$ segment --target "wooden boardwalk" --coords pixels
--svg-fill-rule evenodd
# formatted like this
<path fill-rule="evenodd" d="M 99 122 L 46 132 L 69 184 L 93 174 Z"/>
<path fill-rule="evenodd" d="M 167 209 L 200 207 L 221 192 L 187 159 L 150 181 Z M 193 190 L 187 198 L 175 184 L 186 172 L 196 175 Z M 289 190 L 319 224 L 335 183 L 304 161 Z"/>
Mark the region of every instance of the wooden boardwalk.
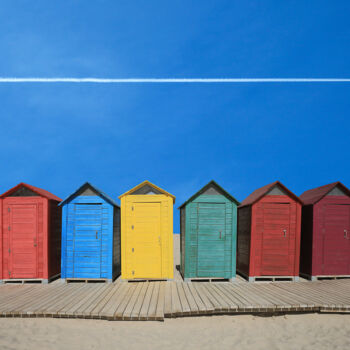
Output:
<path fill-rule="evenodd" d="M 90 318 L 112 320 L 164 320 L 164 318 L 215 314 L 266 313 L 305 312 L 327 312 L 350 313 L 350 279 L 307 282 L 237 283 L 219 282 L 215 283 L 201 282 L 137 282 L 129 283 L 116 281 L 112 284 L 90 283 L 83 283 L 61 284 L 55 282 L 47 285 L 27 284 L 22 285 L 8 284 L 0 286 L 0 317 L 51 317 L 74 318 Z"/>

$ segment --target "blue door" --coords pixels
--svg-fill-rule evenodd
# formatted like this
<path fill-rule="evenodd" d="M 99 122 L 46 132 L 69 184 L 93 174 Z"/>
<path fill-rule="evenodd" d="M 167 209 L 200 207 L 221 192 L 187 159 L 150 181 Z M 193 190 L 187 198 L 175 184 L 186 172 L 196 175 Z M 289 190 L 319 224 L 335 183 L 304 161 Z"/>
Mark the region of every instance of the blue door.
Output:
<path fill-rule="evenodd" d="M 74 204 L 74 225 L 73 248 L 73 278 L 101 278 L 101 245 L 102 223 L 102 204 L 82 204 Z"/>

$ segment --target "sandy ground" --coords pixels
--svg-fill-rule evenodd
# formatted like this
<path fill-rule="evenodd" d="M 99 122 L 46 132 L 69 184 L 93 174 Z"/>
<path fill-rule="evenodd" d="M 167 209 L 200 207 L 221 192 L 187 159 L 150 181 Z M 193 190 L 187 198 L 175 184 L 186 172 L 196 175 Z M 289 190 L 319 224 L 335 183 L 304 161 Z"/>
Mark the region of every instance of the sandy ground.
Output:
<path fill-rule="evenodd" d="M 0 350 L 11 349 L 24 350 L 89 349 L 125 349 L 129 350 L 138 349 L 218 349 L 266 349 L 270 350 L 277 349 L 319 349 L 350 349 L 350 315 L 324 314 L 301 314 L 271 317 L 259 317 L 248 315 L 200 317 L 168 319 L 163 322 L 112 322 L 97 320 L 41 319 L 0 318 Z M 177 236 L 174 240 L 174 261 L 179 265 L 179 241 Z M 177 271 L 176 279 L 181 278 Z"/>
<path fill-rule="evenodd" d="M 129 349 L 233 349 L 319 349 L 350 349 L 350 315 L 332 315 L 306 314 L 304 315 L 292 315 L 273 317 L 255 317 L 247 315 L 233 316 L 221 316 L 169 319 L 164 322 L 116 322 L 93 320 L 48 319 L 0 319 L 0 349 L 29 349 L 44 350 L 59 349 Z"/>

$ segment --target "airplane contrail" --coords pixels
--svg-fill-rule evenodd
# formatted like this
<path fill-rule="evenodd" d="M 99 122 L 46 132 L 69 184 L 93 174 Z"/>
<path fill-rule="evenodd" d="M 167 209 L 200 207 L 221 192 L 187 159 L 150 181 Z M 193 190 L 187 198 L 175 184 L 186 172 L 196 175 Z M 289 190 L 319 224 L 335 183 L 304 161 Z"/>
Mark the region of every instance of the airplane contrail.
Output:
<path fill-rule="evenodd" d="M 205 83 L 350 83 L 350 78 L 101 78 L 87 77 L 83 78 L 69 77 L 54 77 L 50 78 L 32 77 L 0 77 L 0 83 L 85 83 L 108 84 L 119 84 L 124 83 L 128 84 L 133 83 Z"/>

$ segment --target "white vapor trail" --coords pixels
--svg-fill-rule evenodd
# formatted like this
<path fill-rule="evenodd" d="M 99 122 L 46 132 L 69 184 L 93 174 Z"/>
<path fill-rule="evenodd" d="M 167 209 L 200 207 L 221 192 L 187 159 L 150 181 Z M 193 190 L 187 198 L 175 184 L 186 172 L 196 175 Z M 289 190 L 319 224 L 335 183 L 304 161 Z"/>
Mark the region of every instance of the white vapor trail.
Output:
<path fill-rule="evenodd" d="M 61 77 L 43 78 L 29 77 L 25 78 L 21 77 L 0 77 L 0 83 L 94 83 L 99 84 L 144 83 L 350 83 L 350 78 L 101 78 L 87 77 L 83 78 L 67 77 Z"/>

